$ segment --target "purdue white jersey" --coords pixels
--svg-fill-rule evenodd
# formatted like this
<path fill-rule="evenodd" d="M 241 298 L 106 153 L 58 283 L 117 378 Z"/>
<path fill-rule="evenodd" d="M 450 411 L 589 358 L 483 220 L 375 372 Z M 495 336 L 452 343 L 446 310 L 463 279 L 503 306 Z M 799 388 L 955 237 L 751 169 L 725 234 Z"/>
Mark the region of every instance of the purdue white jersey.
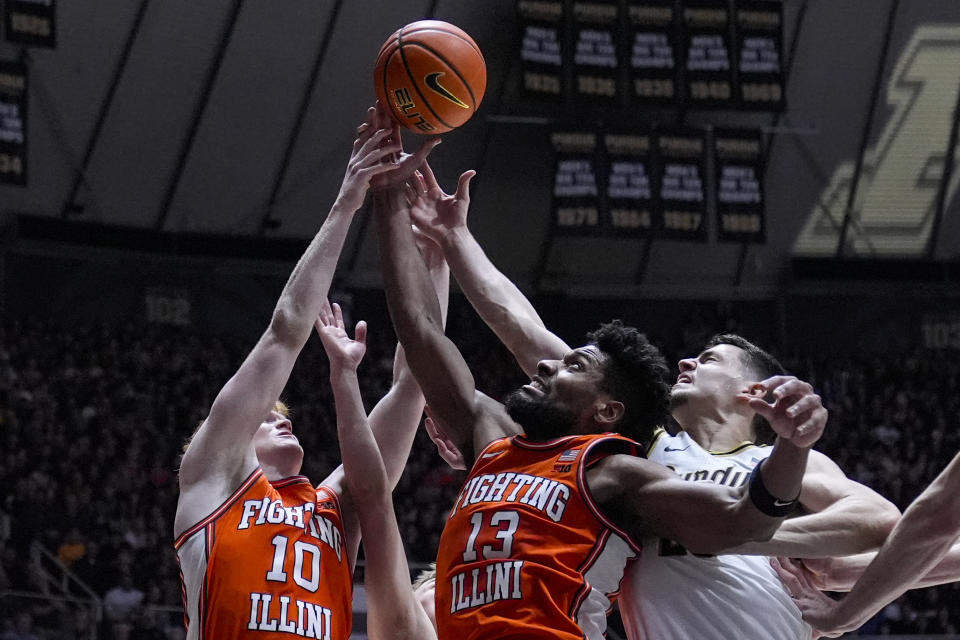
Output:
<path fill-rule="evenodd" d="M 643 554 L 626 572 L 619 606 L 629 640 L 805 640 L 811 637 L 810 627 L 802 621 L 799 610 L 788 595 L 766 557 L 735 555 L 713 556 L 694 556 L 674 542 L 652 537 L 642 541 Z M 684 431 L 672 437 L 661 429 L 657 431 L 648 453 L 649 459 L 669 467 L 686 480 L 705 481 L 735 487 L 744 486 L 755 466 L 770 454 L 772 448 L 745 443 L 728 452 L 711 453 L 703 449 Z"/>

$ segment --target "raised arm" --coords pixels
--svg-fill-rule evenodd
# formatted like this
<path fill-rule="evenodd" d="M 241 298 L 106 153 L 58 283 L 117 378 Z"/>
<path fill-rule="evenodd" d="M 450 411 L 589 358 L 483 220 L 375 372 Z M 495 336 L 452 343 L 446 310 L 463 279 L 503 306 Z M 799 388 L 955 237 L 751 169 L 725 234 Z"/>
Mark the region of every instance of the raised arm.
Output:
<path fill-rule="evenodd" d="M 831 459 L 819 452 L 812 451 L 804 474 L 799 502 L 806 513 L 786 520 L 769 541 L 749 544 L 732 549 L 731 553 L 756 555 L 785 556 L 795 558 L 815 558 L 856 554 L 881 546 L 901 515 L 895 505 L 871 489 L 847 477 Z"/>
<path fill-rule="evenodd" d="M 501 406 L 476 391 L 473 377 L 457 348 L 443 333 L 439 305 L 430 285 L 426 268 L 417 250 L 409 220 L 409 208 L 402 187 L 392 187 L 375 192 L 374 208 L 379 240 L 381 265 L 389 311 L 399 340 L 404 347 L 408 362 L 435 416 L 445 427 L 458 448 L 465 452 L 475 452 L 497 437 L 516 432 L 516 428 Z"/>
<path fill-rule="evenodd" d="M 816 590 L 803 574 L 790 567 L 780 569 L 781 577 L 803 613 L 804 617 L 814 628 L 831 636 L 858 628 L 885 606 L 914 585 L 943 559 L 960 533 L 960 454 L 958 454 L 932 483 L 907 509 L 878 553 L 848 594 L 836 602 Z"/>
<path fill-rule="evenodd" d="M 431 623 L 412 593 L 409 572 L 391 497 L 392 487 L 379 447 L 364 412 L 356 370 L 365 350 L 366 325 L 362 322 L 357 324 L 354 341 L 350 339 L 345 330 L 339 308 L 335 304 L 333 309 L 320 315 L 317 328 L 330 361 L 330 377 L 337 413 L 337 428 L 346 485 L 358 517 L 363 537 L 372 542 L 365 546 L 365 586 L 368 605 L 367 632 L 372 640 L 395 638 L 437 638 Z"/>
<path fill-rule="evenodd" d="M 809 396 L 809 386 L 789 376 L 775 376 L 755 385 L 752 396 L 743 398 L 766 418 L 778 436 L 770 456 L 755 469 L 745 490 L 735 490 L 711 484 L 684 481 L 666 468 L 646 460 L 620 455 L 601 460 L 588 474 L 588 482 L 595 499 L 618 522 L 637 537 L 653 535 L 675 541 L 694 553 L 718 553 L 748 542 L 769 540 L 797 501 L 810 448 L 821 435 L 826 422 L 826 412 L 817 411 Z M 770 404 L 760 399 L 768 393 L 776 399 Z"/>
<path fill-rule="evenodd" d="M 389 391 L 374 407 L 368 418 L 373 435 L 380 452 L 391 491 L 400 479 L 414 439 L 424 408 L 424 398 L 408 365 L 403 348 L 398 344 L 394 360 L 393 382 Z M 345 517 L 344 524 L 347 535 L 347 546 L 349 557 L 355 559 L 359 548 L 360 536 L 357 531 L 356 506 L 349 491 L 341 491 L 345 487 L 344 468 L 341 463 L 322 483 L 341 494 Z M 449 272 L 438 248 L 429 245 L 424 252 L 424 257 L 441 309 L 442 318 L 446 317 L 448 297 Z M 318 334 L 322 329 L 322 324 L 317 324 Z"/>
<path fill-rule="evenodd" d="M 428 164 L 424 163 L 422 169 L 424 176 L 424 188 L 412 198 L 411 218 L 418 228 L 440 246 L 461 289 L 481 317 L 510 351 L 526 374 L 532 377 L 536 372 L 538 362 L 543 359 L 559 359 L 571 349 L 566 343 L 547 329 L 533 306 L 516 286 L 494 266 L 468 229 L 466 220 L 470 201 L 469 184 L 476 172 L 470 170 L 460 176 L 456 192 L 452 196 L 443 192 Z"/>
<path fill-rule="evenodd" d="M 791 563 L 800 571 L 804 572 L 813 587 L 822 591 L 845 592 L 850 590 L 877 555 L 875 551 L 853 555 L 831 558 L 820 558 L 814 559 L 806 558 L 801 561 L 793 562 L 781 559 L 782 564 Z M 910 589 L 920 588 L 960 581 L 960 543 L 955 542 L 940 561 L 925 575 L 914 583 Z"/>
<path fill-rule="evenodd" d="M 182 459 L 179 478 L 181 492 L 175 527 L 176 531 L 182 531 L 210 513 L 250 474 L 257 464 L 252 442 L 255 432 L 279 397 L 299 353 L 309 336 L 314 320 L 325 300 L 353 213 L 362 205 L 371 177 L 392 169 L 395 165 L 381 164 L 381 160 L 397 150 L 396 144 L 381 145 L 392 132 L 388 129 L 373 129 L 374 111 L 369 110 L 366 122 L 360 126 L 340 192 L 323 224 L 294 269 L 281 293 L 267 329 L 234 375 L 219 392 L 206 419 L 195 433 Z"/>
<path fill-rule="evenodd" d="M 369 416 L 370 424 L 381 451 L 391 487 L 395 487 L 400 478 L 420 422 L 424 406 L 423 395 L 409 366 L 402 346 L 398 345 L 394 365 L 394 380 L 390 391 L 376 404 Z M 429 242 L 421 242 L 420 246 L 423 261 L 427 268 L 434 293 L 440 307 L 441 323 L 445 324 L 448 304 L 449 270 L 442 254 L 436 246 Z"/>

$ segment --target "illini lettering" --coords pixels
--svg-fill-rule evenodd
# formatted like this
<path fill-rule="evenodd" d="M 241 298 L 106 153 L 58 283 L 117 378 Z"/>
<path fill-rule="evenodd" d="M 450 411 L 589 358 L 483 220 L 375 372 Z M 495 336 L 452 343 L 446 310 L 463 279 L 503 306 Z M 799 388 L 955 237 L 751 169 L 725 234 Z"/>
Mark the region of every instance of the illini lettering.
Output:
<path fill-rule="evenodd" d="M 251 607 L 247 629 L 253 631 L 276 631 L 303 637 L 331 640 L 332 611 L 319 605 L 297 599 L 291 600 L 290 596 L 279 596 L 274 600 L 275 595 L 267 593 L 250 593 Z"/>
<path fill-rule="evenodd" d="M 451 614 L 499 600 L 522 600 L 521 571 L 525 561 L 504 561 L 491 563 L 456 574 L 451 578 L 452 593 Z"/>
<path fill-rule="evenodd" d="M 460 509 L 472 505 L 482 503 L 518 503 L 526 505 L 544 513 L 555 522 L 560 522 L 571 494 L 569 487 L 560 482 L 539 476 L 510 472 L 502 472 L 497 474 L 485 474 L 472 478 L 457 498 L 451 517 Z"/>
<path fill-rule="evenodd" d="M 284 506 L 280 500 L 272 501 L 266 497 L 261 500 L 245 500 L 242 517 L 237 529 L 241 530 L 266 524 L 274 525 L 283 524 L 305 530 L 315 539 L 319 540 L 329 546 L 336 553 L 338 560 L 342 561 L 342 540 L 340 532 L 333 522 L 321 516 L 314 514 L 315 504 L 310 502 L 295 506 Z"/>

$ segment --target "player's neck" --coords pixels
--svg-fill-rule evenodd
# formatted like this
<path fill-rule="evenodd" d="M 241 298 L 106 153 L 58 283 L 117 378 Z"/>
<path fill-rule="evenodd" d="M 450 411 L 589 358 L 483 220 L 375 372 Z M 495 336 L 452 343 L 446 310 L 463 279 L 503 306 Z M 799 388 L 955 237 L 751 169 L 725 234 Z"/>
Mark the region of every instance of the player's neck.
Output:
<path fill-rule="evenodd" d="M 300 468 L 294 468 L 288 465 L 283 467 L 276 465 L 261 462 L 261 467 L 266 478 L 271 483 L 280 481 L 300 474 Z"/>
<path fill-rule="evenodd" d="M 755 438 L 751 424 L 751 420 L 738 414 L 726 415 L 720 413 L 702 414 L 698 415 L 680 410 L 674 410 L 674 416 L 683 431 L 687 432 L 694 441 L 704 449 L 710 451 L 726 451 L 734 448 L 746 442 L 752 442 Z"/>

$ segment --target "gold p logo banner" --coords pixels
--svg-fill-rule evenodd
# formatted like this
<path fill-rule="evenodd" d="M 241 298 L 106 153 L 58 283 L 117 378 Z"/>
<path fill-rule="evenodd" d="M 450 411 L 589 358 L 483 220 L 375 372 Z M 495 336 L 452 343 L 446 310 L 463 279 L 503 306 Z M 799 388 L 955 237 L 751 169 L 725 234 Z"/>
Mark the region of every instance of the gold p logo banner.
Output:
<path fill-rule="evenodd" d="M 926 249 L 935 215 L 937 193 L 944 168 L 945 154 L 960 82 L 960 25 L 920 26 L 899 57 L 887 84 L 886 103 L 890 114 L 874 145 L 866 150 L 847 238 L 849 254 L 865 256 L 921 256 Z M 836 253 L 855 166 L 855 158 L 838 166 L 811 213 L 794 246 L 794 255 L 822 256 Z M 947 204 L 952 199 L 960 182 L 960 171 L 954 171 L 946 192 Z"/>

